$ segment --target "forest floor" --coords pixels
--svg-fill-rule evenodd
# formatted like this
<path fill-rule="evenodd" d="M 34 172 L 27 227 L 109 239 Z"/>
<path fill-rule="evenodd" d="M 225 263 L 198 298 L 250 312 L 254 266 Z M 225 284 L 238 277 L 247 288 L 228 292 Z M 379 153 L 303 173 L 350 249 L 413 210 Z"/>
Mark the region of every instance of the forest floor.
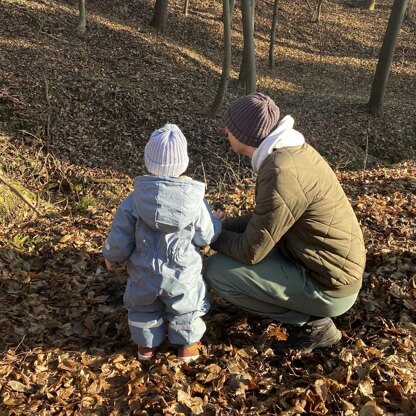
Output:
<path fill-rule="evenodd" d="M 236 8 L 233 26 L 233 71 L 225 102 L 218 116 L 210 120 L 206 115 L 215 96 L 222 65 L 221 1 L 191 0 L 188 17 L 182 14 L 183 1 L 171 0 L 168 29 L 163 36 L 149 26 L 154 1 L 96 0 L 88 3 L 88 31 L 83 37 L 76 36 L 77 8 L 76 0 L 2 0 L 0 4 L 0 177 L 13 186 L 42 213 L 38 215 L 2 182 L 0 191 L 0 415 L 290 415 L 301 414 L 356 415 L 416 415 L 416 46 L 416 11 L 412 0 L 401 31 L 388 85 L 383 115 L 375 117 L 366 112 L 372 80 L 392 1 L 380 0 L 373 12 L 352 7 L 353 1 L 329 0 L 323 3 L 322 19 L 316 23 L 313 0 L 280 1 L 275 68 L 268 68 L 268 43 L 272 2 L 259 1 L 255 26 L 259 91 L 272 95 L 282 112 L 295 117 L 295 127 L 325 156 L 336 172 L 355 210 L 365 236 L 368 257 L 363 288 L 353 309 L 335 320 L 344 335 L 341 342 L 333 348 L 302 355 L 277 356 L 274 348 L 286 335 L 285 327 L 260 317 L 247 316 L 212 294 L 213 308 L 206 317 L 203 356 L 196 364 L 184 365 L 176 359 L 175 350 L 167 344 L 149 366 L 138 362 L 130 339 L 122 297 L 127 274 L 121 268 L 112 273 L 105 271 L 100 250 L 116 207 L 132 188 L 132 178 L 143 172 L 143 148 L 152 131 L 167 122 L 179 124 L 188 139 L 191 162 L 188 174 L 207 183 L 208 200 L 233 216 L 252 209 L 254 180 L 248 162 L 231 153 L 221 126 L 225 105 L 244 94 L 237 81 L 242 45 L 241 16 Z"/>

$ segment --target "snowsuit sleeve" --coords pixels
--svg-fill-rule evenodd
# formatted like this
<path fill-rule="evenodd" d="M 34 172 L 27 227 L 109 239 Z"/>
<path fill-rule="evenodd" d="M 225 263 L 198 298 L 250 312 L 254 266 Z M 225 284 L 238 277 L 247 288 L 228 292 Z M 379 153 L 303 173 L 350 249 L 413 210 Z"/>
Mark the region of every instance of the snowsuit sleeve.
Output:
<path fill-rule="evenodd" d="M 221 221 L 212 214 L 211 208 L 205 198 L 204 198 L 202 203 L 200 209 L 197 219 L 195 223 L 195 234 L 193 240 L 194 244 L 200 247 L 206 246 L 212 243 L 217 239 L 221 232 Z"/>
<path fill-rule="evenodd" d="M 115 214 L 110 232 L 103 246 L 102 251 L 103 254 L 106 259 L 112 262 L 124 262 L 130 255 L 135 247 L 135 228 L 137 220 L 133 203 L 133 194 L 130 194 L 119 206 Z"/>

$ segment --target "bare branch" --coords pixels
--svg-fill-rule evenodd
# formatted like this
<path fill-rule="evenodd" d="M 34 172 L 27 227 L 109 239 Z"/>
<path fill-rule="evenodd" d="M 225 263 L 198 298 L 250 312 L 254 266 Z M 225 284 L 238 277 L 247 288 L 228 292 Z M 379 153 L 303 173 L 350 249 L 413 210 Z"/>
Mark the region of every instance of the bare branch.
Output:
<path fill-rule="evenodd" d="M 42 216 L 41 212 L 21 193 L 18 189 L 11 184 L 0 174 L 0 182 L 1 182 L 6 186 L 16 195 L 32 209 L 37 215 Z"/>

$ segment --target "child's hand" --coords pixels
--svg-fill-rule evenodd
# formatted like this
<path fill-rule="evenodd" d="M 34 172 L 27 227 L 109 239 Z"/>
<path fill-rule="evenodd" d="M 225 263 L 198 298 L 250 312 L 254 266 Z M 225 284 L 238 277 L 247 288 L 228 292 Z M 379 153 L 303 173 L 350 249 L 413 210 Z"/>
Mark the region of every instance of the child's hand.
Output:
<path fill-rule="evenodd" d="M 216 209 L 218 210 L 213 211 L 213 216 L 220 220 L 221 222 L 225 220 L 226 219 L 226 215 L 225 214 L 221 209 Z"/>
<path fill-rule="evenodd" d="M 113 263 L 106 259 L 104 259 L 105 261 L 105 263 L 107 270 L 112 271 L 114 267 L 114 263 Z"/>

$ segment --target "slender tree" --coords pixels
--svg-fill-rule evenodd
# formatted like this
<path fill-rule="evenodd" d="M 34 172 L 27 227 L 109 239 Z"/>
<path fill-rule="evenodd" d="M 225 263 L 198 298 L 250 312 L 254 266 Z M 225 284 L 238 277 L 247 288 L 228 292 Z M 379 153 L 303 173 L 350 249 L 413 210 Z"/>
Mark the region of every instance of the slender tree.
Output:
<path fill-rule="evenodd" d="M 376 0 L 365 0 L 363 6 L 365 8 L 372 11 L 373 10 L 375 9 L 376 4 Z"/>
<path fill-rule="evenodd" d="M 243 39 L 244 43 L 243 50 L 243 56 L 242 65 L 240 71 L 240 81 L 245 86 L 246 94 L 249 94 L 256 91 L 256 63 L 254 39 L 254 22 L 255 0 L 242 0 L 241 3 L 242 18 L 243 24 Z"/>
<path fill-rule="evenodd" d="M 379 58 L 373 82 L 369 104 L 369 110 L 371 114 L 379 114 L 382 110 L 387 83 L 397 41 L 405 14 L 408 0 L 394 0 L 382 46 L 380 51 Z"/>
<path fill-rule="evenodd" d="M 273 13 L 271 29 L 270 37 L 269 52 L 269 64 L 270 68 L 273 68 L 275 64 L 274 49 L 275 45 L 276 33 L 277 21 L 279 4 L 279 0 L 274 0 Z"/>
<path fill-rule="evenodd" d="M 350 7 L 363 9 L 370 10 L 374 10 L 376 5 L 376 0 L 354 0 L 350 3 Z"/>
<path fill-rule="evenodd" d="M 322 8 L 322 4 L 324 0 L 318 0 L 317 9 L 317 14 L 316 21 L 319 22 L 320 22 Z"/>
<path fill-rule="evenodd" d="M 231 30 L 232 4 L 233 0 L 223 0 L 223 13 L 224 35 L 224 51 L 222 73 L 219 85 L 216 96 L 212 105 L 209 112 L 210 117 L 214 117 L 218 112 L 220 108 L 222 103 L 228 86 L 231 63 Z"/>
<path fill-rule="evenodd" d="M 86 0 L 79 0 L 79 20 L 78 24 L 77 31 L 79 34 L 84 34 L 86 30 Z"/>
<path fill-rule="evenodd" d="M 189 1 L 190 0 L 184 0 L 184 3 L 183 12 L 186 17 L 188 15 Z"/>
<path fill-rule="evenodd" d="M 156 0 L 154 8 L 153 16 L 150 24 L 151 26 L 156 28 L 157 29 L 163 34 L 166 30 L 167 21 L 168 13 L 168 0 Z"/>

